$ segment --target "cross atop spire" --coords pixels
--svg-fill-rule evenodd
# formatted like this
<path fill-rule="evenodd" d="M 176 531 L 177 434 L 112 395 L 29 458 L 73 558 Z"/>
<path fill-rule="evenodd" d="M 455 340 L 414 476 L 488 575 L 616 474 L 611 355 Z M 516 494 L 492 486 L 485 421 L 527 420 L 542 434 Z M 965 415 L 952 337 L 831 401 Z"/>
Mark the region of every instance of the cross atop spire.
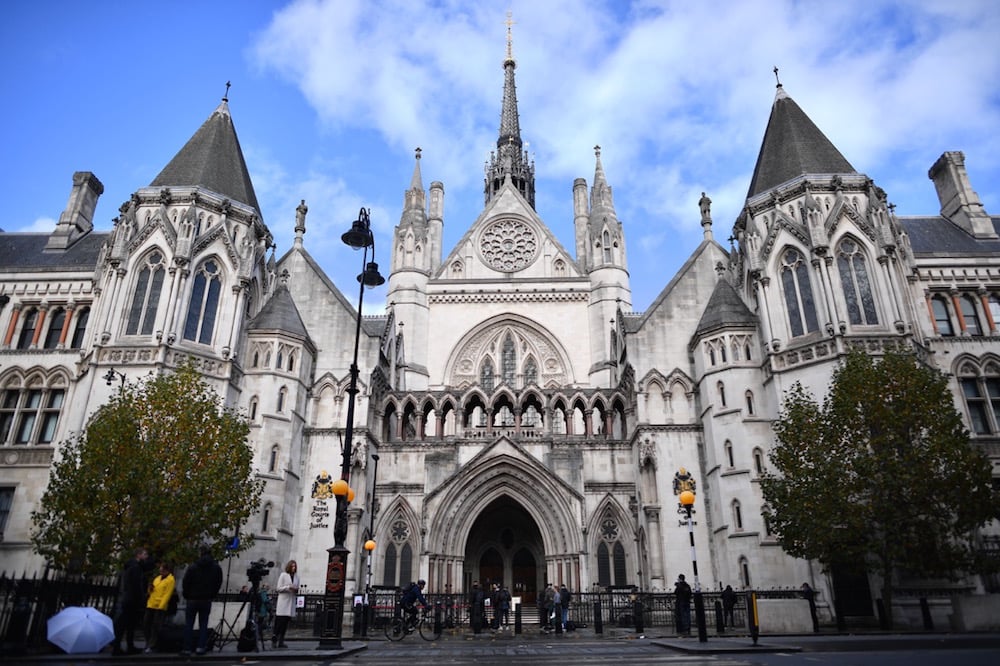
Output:
<path fill-rule="evenodd" d="M 222 101 L 228 103 L 228 93 L 231 86 L 231 85 L 230 81 L 227 81 L 225 85 L 226 90 L 223 99 L 222 97 Z"/>
<path fill-rule="evenodd" d="M 779 69 L 776 65 L 773 69 L 774 74 L 776 78 L 777 87 L 782 87 L 779 77 L 778 78 Z"/>
<path fill-rule="evenodd" d="M 512 19 L 512 11 L 508 10 L 505 23 L 507 27 L 507 37 L 506 60 L 512 62 L 513 62 L 512 45 L 512 27 L 515 23 Z"/>

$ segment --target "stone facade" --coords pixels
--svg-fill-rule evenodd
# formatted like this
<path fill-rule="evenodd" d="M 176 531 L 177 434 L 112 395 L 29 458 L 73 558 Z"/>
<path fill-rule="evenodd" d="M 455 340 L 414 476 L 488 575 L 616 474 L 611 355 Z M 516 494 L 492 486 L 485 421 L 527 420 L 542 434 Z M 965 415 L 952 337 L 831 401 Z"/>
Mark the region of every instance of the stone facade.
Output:
<path fill-rule="evenodd" d="M 357 495 L 349 510 L 347 592 L 363 590 L 369 569 L 361 544 L 375 538 L 371 583 L 393 585 L 424 577 L 433 591 L 466 590 L 474 579 L 502 582 L 529 601 L 548 579 L 582 591 L 610 585 L 669 590 L 678 573 L 692 574 L 688 532 L 675 494 L 690 486 L 697 491 L 694 531 L 702 586 L 797 586 L 805 580 L 827 595 L 833 582 L 815 564 L 787 557 L 762 521 L 760 486 L 783 393 L 797 380 L 821 396 L 844 352 L 858 344 L 876 355 L 886 344 L 906 343 L 952 377 L 956 407 L 967 417 L 974 441 L 1000 466 L 1000 219 L 988 216 L 970 185 L 961 153 L 945 153 L 929 173 L 942 199 L 942 214 L 900 219 L 871 179 L 857 172 L 779 86 L 745 207 L 733 226 L 730 248 L 715 242 L 709 197 L 699 202 L 704 239 L 646 312 L 632 312 L 625 237 L 597 148 L 592 185 L 579 178 L 571 185 L 576 247 L 564 248 L 534 210 L 534 167 L 521 152 L 512 59 L 507 57 L 500 138 L 484 184 L 484 210 L 452 249 L 443 247 L 443 184 L 424 189 L 419 152 L 393 241 L 385 315 L 357 320 L 356 309 L 306 251 L 306 202 L 296 210 L 296 240 L 285 256 L 266 255 L 272 239 L 262 219 L 225 100 L 157 178 L 123 205 L 111 232 L 95 232 L 90 222 L 102 185 L 91 173 L 76 174 L 69 204 L 53 234 L 0 234 L 0 392 L 0 570 L 32 570 L 44 564 L 29 551 L 30 513 L 43 492 L 58 444 L 79 430 L 122 381 L 168 370 L 191 358 L 228 402 L 247 411 L 265 490 L 261 511 L 242 528 L 257 538 L 249 558 L 297 559 L 306 591 L 322 591 L 334 519 L 330 482 L 340 474 L 355 326 L 360 326 L 359 377 L 349 477 Z"/>

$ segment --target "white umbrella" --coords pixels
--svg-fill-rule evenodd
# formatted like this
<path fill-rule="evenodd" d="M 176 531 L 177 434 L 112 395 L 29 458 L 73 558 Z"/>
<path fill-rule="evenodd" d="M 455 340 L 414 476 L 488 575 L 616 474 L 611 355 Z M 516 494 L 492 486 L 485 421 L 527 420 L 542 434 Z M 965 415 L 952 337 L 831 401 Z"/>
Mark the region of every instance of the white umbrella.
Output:
<path fill-rule="evenodd" d="M 113 619 L 91 607 L 67 607 L 49 619 L 47 623 L 47 634 L 48 640 L 68 653 L 97 653 L 114 639 Z"/>

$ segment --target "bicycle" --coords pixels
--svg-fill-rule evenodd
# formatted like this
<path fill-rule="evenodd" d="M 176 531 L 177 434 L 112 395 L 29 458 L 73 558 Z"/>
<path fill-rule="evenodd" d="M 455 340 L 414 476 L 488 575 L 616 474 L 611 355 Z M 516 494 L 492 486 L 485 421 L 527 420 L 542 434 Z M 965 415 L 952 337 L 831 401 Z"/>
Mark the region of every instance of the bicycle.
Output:
<path fill-rule="evenodd" d="M 435 631 L 435 623 L 429 608 L 424 607 L 415 623 L 411 621 L 409 616 L 404 617 L 400 616 L 395 617 L 387 624 L 385 629 L 386 637 L 391 641 L 400 641 L 410 633 L 416 630 L 424 640 L 429 641 L 437 640 L 441 634 L 440 630 Z"/>

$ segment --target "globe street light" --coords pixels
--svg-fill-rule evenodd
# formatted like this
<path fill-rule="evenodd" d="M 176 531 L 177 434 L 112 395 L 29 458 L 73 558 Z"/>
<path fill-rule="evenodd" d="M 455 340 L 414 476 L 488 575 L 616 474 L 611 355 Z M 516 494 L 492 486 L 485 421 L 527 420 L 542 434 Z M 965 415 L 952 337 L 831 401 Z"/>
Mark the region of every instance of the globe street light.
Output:
<path fill-rule="evenodd" d="M 336 509 L 334 527 L 334 546 L 328 550 L 328 560 L 324 599 L 326 618 L 319 645 L 319 649 L 342 649 L 342 638 L 346 574 L 349 551 L 345 545 L 348 528 L 347 508 L 354 493 L 349 487 L 355 404 L 359 371 L 357 363 L 359 350 L 364 289 L 384 284 L 385 280 L 378 271 L 378 265 L 374 262 L 375 242 L 370 227 L 370 213 L 362 207 L 350 230 L 342 235 L 343 242 L 353 248 L 363 250 L 362 272 L 357 278 L 360 286 L 348 398 L 342 460 L 341 478 L 332 484 L 336 500 Z M 371 262 L 367 254 L 371 247 Z"/>
<path fill-rule="evenodd" d="M 692 515 L 693 507 L 695 500 L 695 493 L 690 490 L 685 490 L 679 494 L 679 500 L 686 514 L 691 552 L 694 581 L 694 600 L 696 620 L 698 631 L 699 642 L 707 642 L 707 634 L 704 601 L 701 590 L 698 572 Z"/>

